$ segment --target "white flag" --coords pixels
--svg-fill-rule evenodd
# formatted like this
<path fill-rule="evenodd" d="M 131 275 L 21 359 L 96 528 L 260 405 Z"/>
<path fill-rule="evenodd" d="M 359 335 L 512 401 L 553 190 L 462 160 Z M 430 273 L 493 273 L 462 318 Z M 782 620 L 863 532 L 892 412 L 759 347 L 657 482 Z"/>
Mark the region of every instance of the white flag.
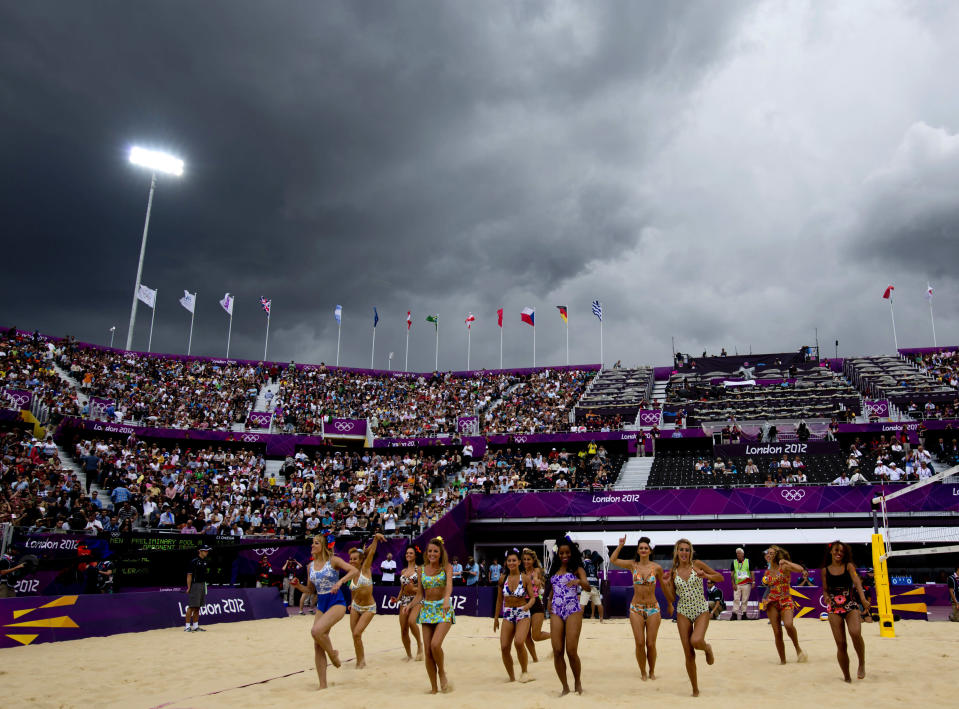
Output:
<path fill-rule="evenodd" d="M 186 290 L 184 290 L 184 295 L 179 301 L 182 306 L 192 314 L 195 309 L 195 302 L 196 294 L 191 294 Z"/>
<path fill-rule="evenodd" d="M 154 308 L 155 306 L 157 291 L 146 286 L 147 285 L 140 284 L 137 295 L 138 299 L 144 303 L 149 307 Z"/>
<path fill-rule="evenodd" d="M 234 298 L 228 293 L 226 293 L 223 299 L 219 302 L 221 306 L 228 314 L 232 316 L 233 312 L 233 306 Z"/>

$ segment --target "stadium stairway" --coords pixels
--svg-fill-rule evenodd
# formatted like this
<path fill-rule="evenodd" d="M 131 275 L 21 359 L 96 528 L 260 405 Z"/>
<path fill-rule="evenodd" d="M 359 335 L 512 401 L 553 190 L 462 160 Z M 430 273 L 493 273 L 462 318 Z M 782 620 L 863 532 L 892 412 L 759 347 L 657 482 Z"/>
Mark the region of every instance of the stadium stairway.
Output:
<path fill-rule="evenodd" d="M 57 444 L 57 451 L 61 464 L 61 468 L 68 471 L 75 476 L 79 481 L 83 490 L 86 491 L 86 474 L 83 470 L 81 465 L 75 461 L 73 455 L 62 446 Z M 97 491 L 100 498 L 109 501 L 109 497 L 99 485 L 95 483 L 91 483 L 90 492 Z"/>
<path fill-rule="evenodd" d="M 286 478 L 280 471 L 285 461 L 283 460 L 267 459 L 265 462 L 265 477 L 268 479 L 272 477 L 276 479 L 277 486 L 286 486 Z"/>
<path fill-rule="evenodd" d="M 58 364 L 55 358 L 53 345 L 49 344 L 51 358 L 50 359 L 50 364 L 61 379 L 71 386 L 75 391 L 77 396 L 77 400 L 81 408 L 87 405 L 90 396 L 82 392 L 79 382 Z"/>
<path fill-rule="evenodd" d="M 654 457 L 648 456 L 646 457 L 633 457 L 628 459 L 621 472 L 614 486 L 615 490 L 641 490 L 646 488 L 647 483 L 653 463 Z"/>
<path fill-rule="evenodd" d="M 654 404 L 663 404 L 666 399 L 666 392 L 668 385 L 668 380 L 654 382 L 654 388 L 653 386 L 652 400 Z"/>

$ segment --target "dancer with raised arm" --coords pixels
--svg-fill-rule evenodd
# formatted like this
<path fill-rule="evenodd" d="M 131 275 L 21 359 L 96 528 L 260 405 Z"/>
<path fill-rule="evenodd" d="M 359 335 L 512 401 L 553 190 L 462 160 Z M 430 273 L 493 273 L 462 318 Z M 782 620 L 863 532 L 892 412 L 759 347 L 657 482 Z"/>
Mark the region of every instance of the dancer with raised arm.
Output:
<path fill-rule="evenodd" d="M 376 603 L 373 597 L 373 583 L 371 569 L 378 541 L 386 542 L 386 538 L 381 534 L 377 533 L 374 537 L 372 542 L 366 550 L 355 548 L 350 549 L 350 564 L 354 567 L 359 569 L 359 574 L 350 584 L 352 599 L 350 611 L 350 624 L 356 656 L 356 669 L 362 669 L 366 667 L 365 656 L 365 650 L 362 639 L 362 634 L 376 614 Z"/>
<path fill-rule="evenodd" d="M 868 611 L 870 607 L 853 561 L 851 548 L 846 544 L 837 540 L 828 545 L 821 572 L 822 578 L 824 600 L 827 606 L 829 623 L 837 646 L 837 657 L 845 682 L 851 682 L 850 665 L 846 635 L 848 633 L 858 658 L 857 677 L 862 680 L 865 676 L 865 646 L 861 632 L 861 621 L 871 622 L 872 618 Z"/>
<path fill-rule="evenodd" d="M 650 540 L 646 535 L 639 538 L 633 560 L 619 559 L 626 542 L 625 536 L 619 540 L 619 545 L 610 557 L 610 563 L 631 572 L 634 593 L 629 609 L 629 618 L 635 641 L 635 652 L 642 680 L 655 679 L 656 641 L 662 618 L 661 610 L 655 594 L 657 580 L 662 587 L 664 583 L 663 568 L 650 559 L 652 551 Z M 668 603 L 668 615 L 673 616 L 673 605 Z"/>
<path fill-rule="evenodd" d="M 405 550 L 404 557 L 406 564 L 399 577 L 401 589 L 400 594 L 392 599 L 397 603 L 401 637 L 406 654 L 406 661 L 414 660 L 411 650 L 410 634 L 415 639 L 417 647 L 415 661 L 423 660 L 423 651 L 419 629 L 416 622 L 417 612 L 412 610 L 412 602 L 415 598 L 419 583 L 419 578 L 423 561 L 418 547 L 410 546 Z"/>
<path fill-rule="evenodd" d="M 568 536 L 557 544 L 548 576 L 549 581 L 548 600 L 551 614 L 550 619 L 551 637 L 555 669 L 562 685 L 562 696 L 569 694 L 565 657 L 568 657 L 574 680 L 574 689 L 577 694 L 582 694 L 581 663 L 578 653 L 578 645 L 582 627 L 583 615 L 579 600 L 580 591 L 588 591 L 590 587 L 583 565 L 579 548 Z"/>
<path fill-rule="evenodd" d="M 341 664 L 338 651 L 334 650 L 329 634 L 332 627 L 343 618 L 346 612 L 346 603 L 341 586 L 359 575 L 359 570 L 334 555 L 334 537 L 330 535 L 319 535 L 314 537 L 311 549 L 313 560 L 308 567 L 308 581 L 305 587 L 293 578 L 290 583 L 303 593 L 316 594 L 316 614 L 311 631 L 314 642 L 315 664 L 321 690 L 327 688 L 327 657 L 333 666 L 339 668 Z M 339 571 L 345 572 L 345 576 L 340 577 Z"/>
<path fill-rule="evenodd" d="M 514 644 L 521 671 L 519 682 L 525 683 L 533 680 L 528 674 L 528 658 L 525 646 L 530 627 L 530 611 L 534 602 L 530 597 L 531 579 L 520 568 L 520 552 L 516 547 L 506 552 L 505 561 L 507 572 L 497 585 L 496 609 L 494 613 L 494 632 L 500 631 L 501 655 L 511 683 L 516 680 L 510 647 Z M 500 630 L 500 621 L 501 615 L 503 620 L 502 629 Z"/>
<path fill-rule="evenodd" d="M 808 656 L 799 645 L 798 634 L 793 621 L 796 604 L 792 599 L 790 580 L 790 573 L 802 573 L 803 567 L 792 562 L 787 551 L 781 547 L 773 545 L 764 552 L 768 567 L 762 578 L 763 583 L 769 591 L 765 599 L 765 609 L 773 630 L 776 648 L 782 665 L 787 663 L 782 628 L 784 626 L 796 650 L 798 662 L 807 662 Z"/>
<path fill-rule="evenodd" d="M 436 537 L 427 544 L 424 564 L 419 577 L 419 584 L 416 596 L 411 604 L 411 612 L 419 607 L 417 622 L 421 625 L 425 652 L 425 663 L 433 694 L 441 691 L 445 693 L 452 690 L 445 671 L 445 657 L 442 644 L 456 618 L 451 605 L 452 583 L 452 571 L 442 537 Z"/>
<path fill-rule="evenodd" d="M 535 643 L 541 641 L 550 639 L 550 634 L 542 629 L 545 616 L 545 607 L 543 601 L 545 594 L 546 581 L 544 572 L 536 551 L 525 547 L 522 551 L 522 563 L 524 572 L 529 576 L 530 582 L 529 593 L 532 600 L 530 630 L 526 640 L 526 647 L 533 661 L 538 662 Z"/>
<path fill-rule="evenodd" d="M 692 696 L 699 696 L 695 650 L 703 650 L 708 666 L 714 663 L 713 647 L 705 641 L 705 634 L 708 627 L 710 614 L 704 593 L 703 582 L 706 578 L 717 582 L 722 581 L 722 575 L 694 557 L 694 550 L 690 541 L 684 538 L 677 541 L 674 547 L 672 566 L 663 586 L 669 604 L 676 603 L 678 631 L 686 659 L 686 668 L 692 687 Z"/>

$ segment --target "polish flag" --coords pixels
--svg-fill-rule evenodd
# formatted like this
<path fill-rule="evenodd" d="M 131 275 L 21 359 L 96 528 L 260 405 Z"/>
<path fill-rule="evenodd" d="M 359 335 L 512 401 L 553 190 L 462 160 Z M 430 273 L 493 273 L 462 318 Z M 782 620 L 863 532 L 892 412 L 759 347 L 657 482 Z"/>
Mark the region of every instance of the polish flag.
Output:
<path fill-rule="evenodd" d="M 503 318 L 504 310 L 501 308 L 497 310 L 498 321 L 498 325 L 501 329 L 503 326 Z"/>
<path fill-rule="evenodd" d="M 471 323 L 475 321 L 475 317 L 471 312 L 467 314 L 465 321 L 468 327 L 469 330 L 471 326 Z"/>
<path fill-rule="evenodd" d="M 891 299 L 892 295 L 893 290 L 894 292 L 894 287 L 893 285 L 889 285 L 885 290 L 883 296 L 881 296 L 885 299 Z"/>
<path fill-rule="evenodd" d="M 534 320 L 535 316 L 535 309 L 530 307 L 525 307 L 521 312 L 521 320 L 531 326 L 535 326 Z"/>
<path fill-rule="evenodd" d="M 412 322 L 411 311 L 408 311 L 407 314 L 407 320 L 406 318 L 408 332 L 410 330 Z"/>

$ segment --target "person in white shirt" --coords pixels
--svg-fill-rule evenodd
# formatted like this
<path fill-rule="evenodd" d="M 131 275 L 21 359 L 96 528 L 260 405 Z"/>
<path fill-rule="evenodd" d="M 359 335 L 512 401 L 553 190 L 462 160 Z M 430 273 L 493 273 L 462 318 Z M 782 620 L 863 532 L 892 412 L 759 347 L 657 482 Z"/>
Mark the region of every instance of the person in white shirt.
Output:
<path fill-rule="evenodd" d="M 888 480 L 890 481 L 897 482 L 901 480 L 901 473 L 897 466 L 895 462 L 890 462 L 886 470 L 887 470 Z"/>
<path fill-rule="evenodd" d="M 832 481 L 833 485 L 843 486 L 847 486 L 851 485 L 851 481 L 846 472 L 844 471 L 841 475 Z"/>
<path fill-rule="evenodd" d="M 869 484 L 868 480 L 861 472 L 857 471 L 849 478 L 849 484 L 854 485 L 860 485 Z"/>
<path fill-rule="evenodd" d="M 879 459 L 876 466 L 874 470 L 874 477 L 878 480 L 889 480 L 889 469 L 881 459 Z"/>
<path fill-rule="evenodd" d="M 928 478 L 932 476 L 933 472 L 925 460 L 921 460 L 919 464 L 918 475 L 920 479 L 924 479 Z"/>
<path fill-rule="evenodd" d="M 393 584 L 395 581 L 395 575 L 397 564 L 393 558 L 392 553 L 388 553 L 386 558 L 380 565 L 383 584 Z"/>

